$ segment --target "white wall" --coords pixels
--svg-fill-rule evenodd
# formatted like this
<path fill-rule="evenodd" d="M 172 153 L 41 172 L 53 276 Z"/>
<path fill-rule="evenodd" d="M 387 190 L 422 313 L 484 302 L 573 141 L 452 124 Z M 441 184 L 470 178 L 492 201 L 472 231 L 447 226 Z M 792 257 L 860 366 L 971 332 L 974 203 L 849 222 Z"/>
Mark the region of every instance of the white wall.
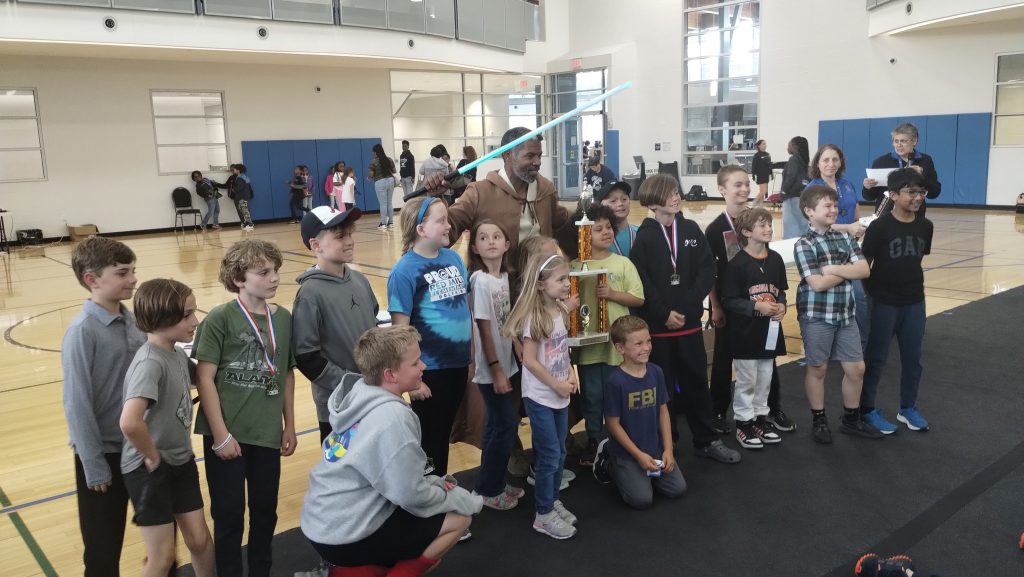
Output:
<path fill-rule="evenodd" d="M 813 151 L 817 144 L 818 120 L 986 112 L 993 111 L 996 54 L 1024 50 L 1022 20 L 978 24 L 868 37 L 868 14 L 862 2 L 821 2 L 817 0 L 788 0 L 784 2 L 762 2 L 761 109 L 761 132 L 778 161 L 785 159 L 784 146 L 793 135 L 807 136 Z M 1019 163 L 1022 148 L 992 148 L 990 159 L 988 205 L 1011 205 L 1020 190 L 1020 181 L 1007 162 Z"/>
<path fill-rule="evenodd" d="M 12 211 L 17 228 L 40 228 L 48 238 L 66 234 L 65 224 L 95 223 L 101 232 L 166 228 L 173 218 L 170 191 L 181 184 L 192 188 L 188 175 L 158 176 L 149 89 L 220 90 L 224 91 L 230 162 L 242 162 L 240 142 L 244 140 L 380 137 L 386 143 L 392 140 L 388 70 L 377 70 L 177 62 L 33 57 L 5 57 L 1 82 L 3 86 L 32 87 L 37 90 L 48 176 L 47 181 L 0 184 L 0 207 Z M 234 210 L 226 199 L 222 200 L 222 220 L 233 221 Z"/>

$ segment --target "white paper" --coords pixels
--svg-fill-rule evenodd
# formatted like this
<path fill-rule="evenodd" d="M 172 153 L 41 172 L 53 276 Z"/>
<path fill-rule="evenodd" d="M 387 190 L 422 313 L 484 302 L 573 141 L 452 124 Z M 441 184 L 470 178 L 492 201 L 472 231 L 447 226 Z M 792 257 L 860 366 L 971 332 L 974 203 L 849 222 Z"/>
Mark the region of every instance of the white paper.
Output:
<path fill-rule="evenodd" d="M 770 320 L 766 341 L 765 350 L 768 351 L 774 351 L 777 345 L 780 329 L 780 322 L 775 320 Z"/>
<path fill-rule="evenodd" d="M 895 170 L 894 168 L 888 168 L 878 169 L 868 168 L 866 171 L 866 175 L 868 179 L 873 179 L 877 181 L 877 186 L 886 186 L 889 173 Z"/>

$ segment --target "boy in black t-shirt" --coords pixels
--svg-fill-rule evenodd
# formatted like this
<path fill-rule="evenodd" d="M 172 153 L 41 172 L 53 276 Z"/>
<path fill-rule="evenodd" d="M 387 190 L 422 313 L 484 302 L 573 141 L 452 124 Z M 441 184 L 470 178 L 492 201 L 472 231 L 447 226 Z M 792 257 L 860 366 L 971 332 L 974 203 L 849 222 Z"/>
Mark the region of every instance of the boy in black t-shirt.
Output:
<path fill-rule="evenodd" d="M 727 265 L 732 258 L 741 251 L 734 223 L 739 214 L 745 210 L 750 194 L 749 176 L 744 168 L 738 165 L 726 165 L 717 172 L 718 191 L 725 201 L 725 211 L 708 225 L 705 234 L 717 265 L 716 283 L 709 296 L 711 307 L 711 321 L 715 329 L 714 353 L 710 378 L 710 389 L 714 415 L 713 427 L 721 434 L 728 434 L 730 429 L 726 416 L 733 399 L 733 359 L 730 341 L 729 325 L 721 298 Z M 794 431 L 797 425 L 783 412 L 779 398 L 779 382 L 774 363 L 768 399 L 769 414 L 766 418 L 780 431 Z"/>
<path fill-rule="evenodd" d="M 669 411 L 667 405 L 668 396 L 663 373 L 658 366 L 649 362 L 652 346 L 652 341 L 646 322 L 636 316 L 626 315 L 617 319 L 610 328 L 610 337 L 615 348 L 623 357 L 622 363 L 612 371 L 606 382 L 603 400 L 606 424 L 610 437 L 603 440 L 599 446 L 593 468 L 595 478 L 602 483 L 613 482 L 627 505 L 637 509 L 646 509 L 653 504 L 653 489 L 670 498 L 679 497 L 686 491 L 686 484 L 674 457 Z"/>
<path fill-rule="evenodd" d="M 766 419 L 769 413 L 767 401 L 773 371 L 774 357 L 786 354 L 781 322 L 786 313 L 786 291 L 788 287 L 784 263 L 780 255 L 768 248 L 773 232 L 771 214 L 764 208 L 747 209 L 739 214 L 734 223 L 738 241 L 742 249 L 728 264 L 724 282 L 722 299 L 730 327 L 731 347 L 736 373 L 736 386 L 733 398 L 733 410 L 736 421 L 736 440 L 747 449 L 761 449 L 763 445 L 780 443 L 781 439 L 772 422 Z"/>
<path fill-rule="evenodd" d="M 861 409 L 865 420 L 885 434 L 892 434 L 898 428 L 883 416 L 874 405 L 880 376 L 885 366 L 892 338 L 896 336 L 900 349 L 901 365 L 900 408 L 896 419 L 915 431 L 927 431 L 930 425 L 918 412 L 916 405 L 922 370 L 921 362 L 925 324 L 925 311 L 922 260 L 930 251 L 933 234 L 933 223 L 919 214 L 927 191 L 927 180 L 914 169 L 905 168 L 894 171 L 888 176 L 888 189 L 893 202 L 892 211 L 879 218 L 870 225 L 863 240 L 862 249 L 865 257 L 872 266 L 872 275 L 863 282 L 870 300 L 871 320 L 869 337 L 865 355 L 866 368 L 861 398 Z"/>

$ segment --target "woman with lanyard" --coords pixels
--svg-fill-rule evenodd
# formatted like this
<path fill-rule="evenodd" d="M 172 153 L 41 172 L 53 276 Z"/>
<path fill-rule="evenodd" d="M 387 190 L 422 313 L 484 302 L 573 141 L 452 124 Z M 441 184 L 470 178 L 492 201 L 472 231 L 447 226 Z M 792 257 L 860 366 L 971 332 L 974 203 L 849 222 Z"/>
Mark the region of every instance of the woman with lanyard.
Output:
<path fill-rule="evenodd" d="M 857 199 L 855 187 L 850 181 L 842 177 L 845 170 L 845 157 L 841 149 L 833 144 L 827 144 L 820 147 L 811 162 L 809 175 L 812 179 L 807 186 L 822 185 L 828 186 L 837 192 L 837 218 L 831 229 L 849 234 L 859 241 L 866 231 L 866 227 L 860 224 L 857 213 Z M 868 334 L 868 319 L 869 309 L 861 280 L 853 280 L 853 285 L 856 302 L 856 318 L 861 337 L 862 347 L 866 345 Z"/>
<path fill-rule="evenodd" d="M 893 147 L 892 151 L 877 158 L 871 164 L 871 169 L 882 169 L 911 168 L 918 171 L 926 181 L 926 198 L 931 199 L 937 198 L 941 192 L 941 184 L 938 179 L 933 160 L 929 155 L 916 150 L 919 136 L 918 130 L 913 124 L 903 123 L 894 128 L 891 134 Z M 864 178 L 862 193 L 864 200 L 876 202 L 881 208 L 879 216 L 890 211 L 892 207 L 891 203 L 881 206 L 886 196 L 886 183 L 870 178 Z M 917 216 L 924 217 L 926 207 L 923 202 Z"/>

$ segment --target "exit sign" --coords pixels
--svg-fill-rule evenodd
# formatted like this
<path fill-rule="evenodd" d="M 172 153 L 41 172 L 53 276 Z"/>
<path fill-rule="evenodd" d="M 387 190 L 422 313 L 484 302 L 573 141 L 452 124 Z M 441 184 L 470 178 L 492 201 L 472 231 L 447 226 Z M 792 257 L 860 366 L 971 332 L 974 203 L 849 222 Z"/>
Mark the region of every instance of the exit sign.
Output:
<path fill-rule="evenodd" d="M 571 62 L 572 69 L 574 70 L 578 70 L 582 68 L 582 62 L 581 58 L 573 58 Z"/>

